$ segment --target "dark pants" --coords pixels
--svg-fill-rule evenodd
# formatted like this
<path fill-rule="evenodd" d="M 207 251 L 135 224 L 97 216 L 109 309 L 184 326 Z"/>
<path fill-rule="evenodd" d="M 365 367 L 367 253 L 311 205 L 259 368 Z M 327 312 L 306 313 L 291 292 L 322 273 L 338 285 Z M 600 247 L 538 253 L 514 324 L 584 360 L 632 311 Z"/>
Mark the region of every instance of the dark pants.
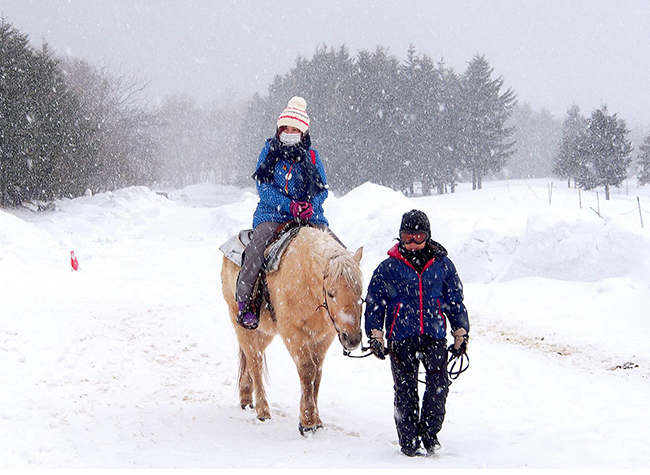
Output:
<path fill-rule="evenodd" d="M 418 448 L 421 440 L 425 448 L 431 448 L 436 435 L 441 429 L 445 414 L 445 406 L 449 383 L 447 371 L 447 357 L 446 340 L 436 340 L 425 334 L 403 340 L 389 342 L 391 365 L 394 380 L 395 400 L 395 419 L 400 447 Z M 426 386 L 420 411 L 418 388 L 418 369 L 421 361 L 426 372 Z"/>
<path fill-rule="evenodd" d="M 255 282 L 262 268 L 265 259 L 264 252 L 273 239 L 278 228 L 283 223 L 273 222 L 262 222 L 253 230 L 253 234 L 250 242 L 246 247 L 242 266 L 238 278 L 236 292 L 238 301 L 250 301 L 252 295 Z M 336 235 L 325 225 L 315 225 L 317 228 L 327 230 L 337 242 L 343 245 Z"/>
<path fill-rule="evenodd" d="M 256 279 L 262 267 L 264 260 L 264 252 L 274 237 L 277 229 L 281 223 L 273 222 L 262 222 L 254 229 L 250 243 L 246 247 L 242 266 L 239 273 L 237 284 L 237 300 L 249 302 L 252 296 L 253 288 Z"/>

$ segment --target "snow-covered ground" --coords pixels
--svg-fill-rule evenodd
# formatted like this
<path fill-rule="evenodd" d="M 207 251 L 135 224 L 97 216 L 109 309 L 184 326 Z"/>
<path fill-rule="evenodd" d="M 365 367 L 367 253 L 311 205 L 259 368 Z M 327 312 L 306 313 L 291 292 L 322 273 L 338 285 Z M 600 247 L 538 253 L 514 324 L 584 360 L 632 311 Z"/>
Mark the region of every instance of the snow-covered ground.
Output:
<path fill-rule="evenodd" d="M 650 468 L 650 344 L 650 188 L 615 189 L 610 202 L 592 192 L 579 193 L 556 180 L 549 205 L 549 180 L 486 182 L 482 191 L 472 191 L 464 184 L 452 195 L 411 198 L 368 182 L 342 197 L 330 196 L 325 205 L 332 228 L 352 250 L 364 245 L 363 271 L 367 282 L 396 235 L 402 213 L 416 207 L 429 213 L 435 238 L 447 248 L 462 278 L 471 322 L 470 369 L 451 385 L 445 424 L 439 438 L 444 448 L 432 458 L 408 458 L 400 455 L 393 420 L 390 364 L 371 358 L 356 360 L 343 357 L 339 343 L 332 344 L 325 366 L 319 406 L 326 428 L 313 436 L 302 438 L 297 431 L 299 387 L 296 369 L 279 339 L 271 345 L 267 357 L 270 376 L 268 391 L 274 419 L 258 422 L 253 411 L 240 409 L 236 390 L 237 345 L 220 290 L 221 242 L 249 224 L 257 199 L 252 189 L 198 185 L 171 192 L 169 200 L 141 186 L 57 203 L 57 211 L 0 210 L 0 468 L 419 468 Z M 79 258 L 80 271 L 70 271 L 70 250 Z M 642 230 L 636 196 L 640 196 L 646 228 Z"/>

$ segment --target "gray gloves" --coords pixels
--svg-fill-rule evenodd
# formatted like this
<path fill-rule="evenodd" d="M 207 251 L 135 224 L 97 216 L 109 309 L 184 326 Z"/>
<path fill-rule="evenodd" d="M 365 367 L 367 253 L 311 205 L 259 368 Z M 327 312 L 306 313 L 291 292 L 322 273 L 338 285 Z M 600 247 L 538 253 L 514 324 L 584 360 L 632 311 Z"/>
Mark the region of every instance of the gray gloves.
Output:
<path fill-rule="evenodd" d="M 385 356 L 384 331 L 376 329 L 372 329 L 369 341 L 369 347 L 372 353 L 379 359 L 384 360 Z"/>
<path fill-rule="evenodd" d="M 459 354 L 463 354 L 467 352 L 468 342 L 468 336 L 467 332 L 464 328 L 460 328 L 452 332 L 452 336 L 454 337 L 453 349 L 455 353 Z"/>

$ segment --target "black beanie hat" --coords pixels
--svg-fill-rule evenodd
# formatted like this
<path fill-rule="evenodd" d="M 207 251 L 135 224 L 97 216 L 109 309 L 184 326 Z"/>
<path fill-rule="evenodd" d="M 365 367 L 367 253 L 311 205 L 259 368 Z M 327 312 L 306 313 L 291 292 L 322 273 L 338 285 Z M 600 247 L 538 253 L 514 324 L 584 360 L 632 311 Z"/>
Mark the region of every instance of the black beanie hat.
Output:
<path fill-rule="evenodd" d="M 423 232 L 427 232 L 427 238 L 431 237 L 431 230 L 429 221 L 427 215 L 422 211 L 414 209 L 404 214 L 402 218 L 400 229 L 400 233 L 405 232 L 410 233 Z"/>

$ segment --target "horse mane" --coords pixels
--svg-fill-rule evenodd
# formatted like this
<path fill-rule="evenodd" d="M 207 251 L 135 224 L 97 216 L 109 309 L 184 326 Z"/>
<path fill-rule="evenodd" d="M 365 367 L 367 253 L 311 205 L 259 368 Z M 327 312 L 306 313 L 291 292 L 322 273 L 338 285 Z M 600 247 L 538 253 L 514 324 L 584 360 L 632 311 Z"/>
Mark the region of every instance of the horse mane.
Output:
<path fill-rule="evenodd" d="M 306 228 L 303 231 L 308 246 L 314 249 L 322 250 L 323 265 L 325 269 L 325 276 L 336 279 L 344 278 L 351 287 L 356 289 L 361 293 L 363 285 L 363 276 L 359 265 L 354 259 L 352 254 L 339 243 L 326 231 L 313 228 Z"/>

